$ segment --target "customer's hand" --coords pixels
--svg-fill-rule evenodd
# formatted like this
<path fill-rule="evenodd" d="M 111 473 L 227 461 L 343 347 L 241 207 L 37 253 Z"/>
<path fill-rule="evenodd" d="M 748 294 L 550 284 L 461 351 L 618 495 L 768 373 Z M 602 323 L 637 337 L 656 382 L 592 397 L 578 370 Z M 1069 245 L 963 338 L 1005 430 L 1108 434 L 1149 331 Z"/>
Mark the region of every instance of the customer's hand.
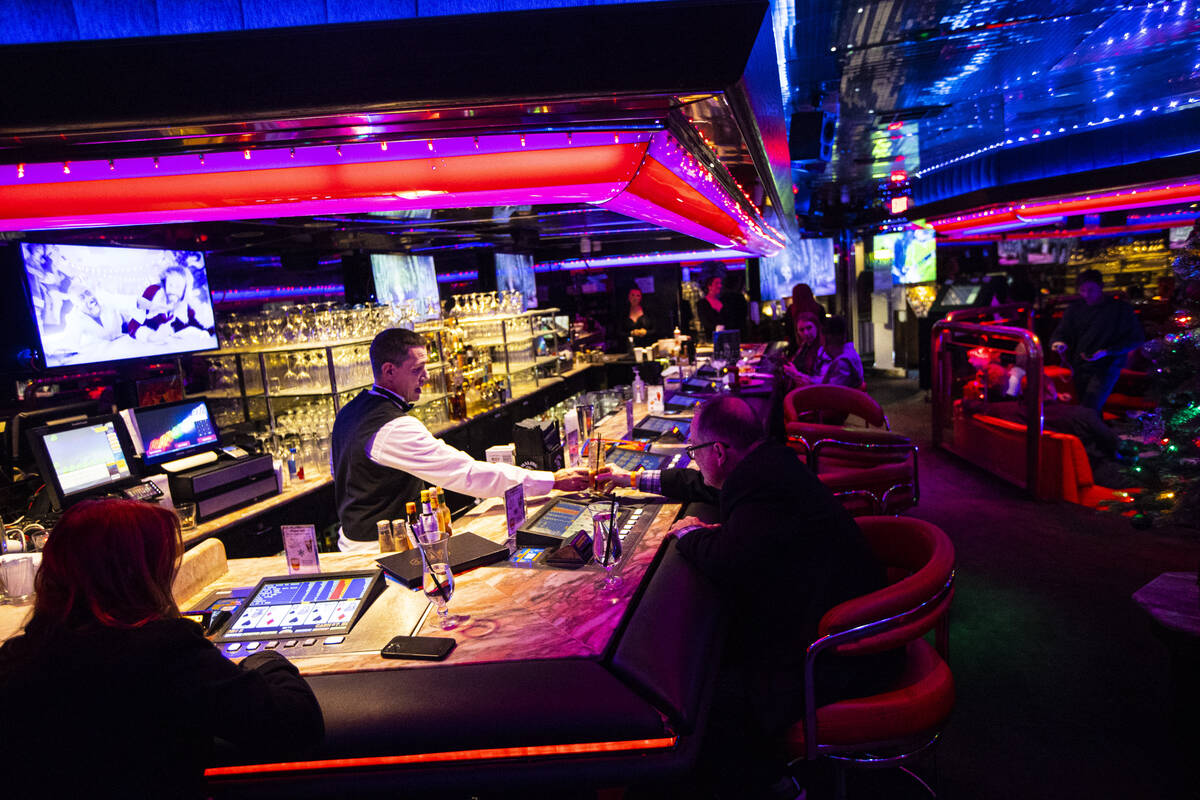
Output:
<path fill-rule="evenodd" d="M 713 529 L 721 527 L 719 523 L 705 523 L 695 516 L 687 516 L 675 522 L 668 531 L 668 535 L 673 535 L 680 537 L 698 529 Z"/>
<path fill-rule="evenodd" d="M 591 483 L 591 476 L 587 468 L 581 467 L 559 469 L 555 473 L 554 489 L 565 491 L 577 491 L 589 489 Z"/>
<path fill-rule="evenodd" d="M 608 491 L 613 488 L 624 487 L 626 488 L 632 486 L 632 473 L 615 466 L 607 465 L 596 475 L 596 486 L 601 491 Z"/>

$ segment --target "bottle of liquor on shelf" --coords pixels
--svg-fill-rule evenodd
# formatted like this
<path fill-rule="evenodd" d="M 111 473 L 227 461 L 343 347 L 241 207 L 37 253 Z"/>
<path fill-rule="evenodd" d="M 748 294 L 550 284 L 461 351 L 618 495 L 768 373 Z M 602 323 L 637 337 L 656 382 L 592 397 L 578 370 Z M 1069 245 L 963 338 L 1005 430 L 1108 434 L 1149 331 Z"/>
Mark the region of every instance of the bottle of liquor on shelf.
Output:
<path fill-rule="evenodd" d="M 448 535 L 452 534 L 451 513 L 445 500 L 444 490 L 440 486 L 436 491 L 437 498 L 439 505 L 441 529 L 445 531 Z"/>

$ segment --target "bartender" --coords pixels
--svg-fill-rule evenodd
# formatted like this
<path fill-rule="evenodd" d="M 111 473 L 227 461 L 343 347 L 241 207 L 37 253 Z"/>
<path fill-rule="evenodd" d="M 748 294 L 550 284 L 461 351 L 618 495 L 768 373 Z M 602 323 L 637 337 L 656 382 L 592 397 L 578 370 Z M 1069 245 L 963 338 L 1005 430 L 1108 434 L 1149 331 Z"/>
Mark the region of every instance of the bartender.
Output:
<path fill-rule="evenodd" d="M 377 551 L 376 522 L 404 517 L 406 503 L 417 501 L 425 483 L 475 497 L 499 496 L 516 484 L 523 484 L 527 495 L 545 495 L 552 489 L 579 490 L 588 488 L 588 470 L 581 468 L 560 470 L 556 472 L 527 470 L 509 464 L 482 462 L 434 437 L 419 419 L 409 415 L 427 379 L 427 353 L 423 336 L 407 329 L 391 328 L 376 335 L 369 350 L 375 384 L 345 405 L 337 414 L 332 435 L 332 462 L 335 500 L 341 525 L 338 548 L 344 551 Z"/>

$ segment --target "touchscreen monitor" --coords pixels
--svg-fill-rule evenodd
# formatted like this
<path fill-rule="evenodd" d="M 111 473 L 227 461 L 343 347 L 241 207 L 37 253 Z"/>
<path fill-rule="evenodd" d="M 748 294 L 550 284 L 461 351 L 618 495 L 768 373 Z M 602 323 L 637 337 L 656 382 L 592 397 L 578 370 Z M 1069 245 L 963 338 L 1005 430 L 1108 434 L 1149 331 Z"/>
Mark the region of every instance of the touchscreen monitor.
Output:
<path fill-rule="evenodd" d="M 678 436 L 681 440 L 686 438 L 690 429 L 690 420 L 684 419 L 676 419 L 654 416 L 648 416 L 639 422 L 635 427 L 635 434 L 659 436 L 670 434 Z"/>
<path fill-rule="evenodd" d="M 609 451 L 606 457 L 607 462 L 627 471 L 635 471 L 640 469 L 651 470 L 659 470 L 667 468 L 681 468 L 687 466 L 689 459 L 682 453 L 665 454 L 659 453 L 650 453 L 639 449 L 619 446 L 614 446 Z"/>
<path fill-rule="evenodd" d="M 174 403 L 133 409 L 133 416 L 146 464 L 152 465 L 215 449 L 219 443 L 219 435 L 206 401 L 202 399 L 193 399 Z"/>
<path fill-rule="evenodd" d="M 73 366 L 144 357 L 158 357 L 217 348 L 213 308 L 203 252 L 104 246 L 21 243 L 21 251 L 32 310 L 47 367 Z"/>
<path fill-rule="evenodd" d="M 525 530 L 532 532 L 560 536 L 565 535 L 570 527 L 587 508 L 584 504 L 560 500 L 550 506 L 534 520 L 524 526 Z"/>
<path fill-rule="evenodd" d="M 118 415 L 107 415 L 60 426 L 40 428 L 28 431 L 35 462 L 44 481 L 53 506 L 59 510 L 86 497 L 126 488 L 138 482 L 132 463 L 133 446 Z"/>
<path fill-rule="evenodd" d="M 216 640 L 222 642 L 268 639 L 307 635 L 331 636 L 348 633 L 374 597 L 380 578 L 380 570 L 263 578 L 230 621 L 224 632 Z"/>

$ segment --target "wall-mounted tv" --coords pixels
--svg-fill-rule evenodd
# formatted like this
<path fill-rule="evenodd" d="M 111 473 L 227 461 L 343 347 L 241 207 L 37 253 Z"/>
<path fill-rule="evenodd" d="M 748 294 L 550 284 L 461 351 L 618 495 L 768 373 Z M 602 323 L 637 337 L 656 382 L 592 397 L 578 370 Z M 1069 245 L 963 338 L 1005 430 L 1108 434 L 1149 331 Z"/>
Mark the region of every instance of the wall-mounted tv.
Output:
<path fill-rule="evenodd" d="M 893 284 L 907 284 L 933 281 L 937 279 L 935 230 L 917 221 L 915 228 L 893 233 L 878 234 L 874 236 L 872 255 L 872 268 L 877 271 L 890 270 Z"/>
<path fill-rule="evenodd" d="M 411 301 L 416 322 L 440 317 L 440 303 L 436 272 L 433 257 L 408 254 L 371 254 L 370 258 L 375 286 L 375 292 L 378 302 L 395 306 L 404 306 Z"/>
<path fill-rule="evenodd" d="M 21 251 L 33 313 L 47 367 L 64 367 L 135 358 L 165 356 L 219 347 L 203 252 L 102 246 L 22 243 Z"/>
<path fill-rule="evenodd" d="M 836 259 L 832 238 L 812 238 L 789 243 L 788 247 L 776 255 L 762 257 L 759 262 L 760 300 L 765 301 L 779 300 L 791 297 L 794 284 L 805 283 L 812 288 L 814 295 L 822 296 L 836 294 Z"/>
<path fill-rule="evenodd" d="M 532 255 L 518 254 L 495 253 L 496 289 L 501 292 L 514 290 L 522 293 L 524 310 L 537 307 L 537 294 Z"/>

